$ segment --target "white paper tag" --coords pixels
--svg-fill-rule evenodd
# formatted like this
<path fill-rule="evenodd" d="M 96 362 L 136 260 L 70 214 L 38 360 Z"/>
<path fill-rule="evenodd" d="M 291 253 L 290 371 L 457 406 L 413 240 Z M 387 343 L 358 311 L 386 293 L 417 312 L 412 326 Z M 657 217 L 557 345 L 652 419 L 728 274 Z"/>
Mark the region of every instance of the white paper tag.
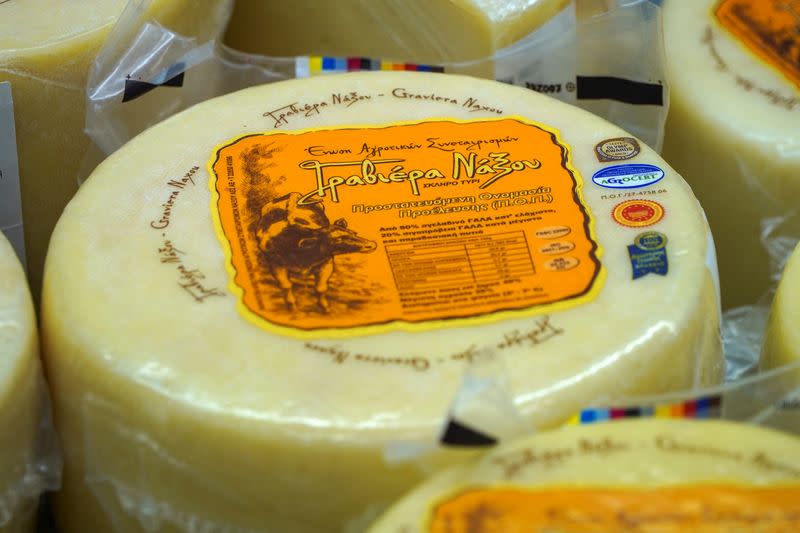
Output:
<path fill-rule="evenodd" d="M 0 82 L 0 229 L 14 248 L 21 261 L 25 266 L 25 254 L 23 233 L 21 199 L 15 127 L 11 86 L 9 82 Z"/>

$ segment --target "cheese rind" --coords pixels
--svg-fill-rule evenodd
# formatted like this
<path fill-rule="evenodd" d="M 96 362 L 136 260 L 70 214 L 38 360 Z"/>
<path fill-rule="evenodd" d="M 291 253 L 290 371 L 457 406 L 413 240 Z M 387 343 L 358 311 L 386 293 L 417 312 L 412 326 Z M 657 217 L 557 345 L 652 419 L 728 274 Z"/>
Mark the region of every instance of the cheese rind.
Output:
<path fill-rule="evenodd" d="M 10 522 L 0 521 L 0 531 L 12 533 L 32 530 L 31 511 L 36 501 L 30 501 L 25 489 L 25 478 L 31 473 L 27 470 L 37 463 L 35 447 L 38 428 L 41 420 L 40 366 L 38 356 L 38 341 L 35 318 L 25 275 L 14 251 L 6 239 L 0 233 L 0 501 L 1 517 L 10 516 Z"/>
<path fill-rule="evenodd" d="M 287 3 L 241 0 L 236 3 L 225 39 L 228 44 L 239 50 L 271 56 L 321 55 L 343 57 L 365 57 L 422 63 L 437 63 L 490 59 L 496 51 L 525 37 L 566 7 L 568 0 L 513 0 L 403 1 L 389 0 L 369 1 L 359 0 L 331 3 L 308 1 Z"/>
<path fill-rule="evenodd" d="M 588 404 L 628 395 L 653 394 L 720 381 L 722 366 L 713 280 L 705 263 L 708 231 L 698 204 L 681 178 L 644 145 L 632 162 L 657 165 L 665 174 L 657 182 L 628 193 L 596 184 L 590 177 L 608 165 L 597 160 L 595 145 L 626 133 L 583 111 L 521 88 L 465 77 L 422 73 L 372 72 L 282 82 L 245 90 L 195 106 L 138 136 L 101 165 L 68 206 L 54 234 L 47 262 L 42 319 L 46 358 L 66 455 L 65 482 L 56 504 L 64 532 L 79 531 L 89 515 L 100 531 L 117 522 L 137 531 L 137 520 L 154 519 L 168 530 L 189 519 L 252 530 L 309 531 L 337 529 L 372 506 L 385 505 L 422 477 L 418 465 L 386 463 L 385 448 L 399 442 L 434 442 L 474 351 L 488 347 L 502 358 L 514 402 L 528 421 L 539 427 L 554 426 Z M 222 205 L 215 199 L 256 183 L 262 193 L 274 177 L 275 190 L 305 193 L 317 187 L 316 175 L 291 156 L 281 135 L 323 128 L 359 128 L 368 143 L 373 126 L 389 129 L 408 122 L 434 126 L 438 122 L 502 120 L 517 116 L 558 132 L 564 162 L 578 180 L 569 194 L 551 191 L 560 201 L 582 202 L 587 224 L 566 226 L 554 203 L 512 211 L 504 196 L 482 200 L 483 213 L 465 212 L 457 248 L 490 238 L 509 232 L 521 232 L 531 242 L 527 254 L 537 269 L 573 272 L 569 244 L 586 231 L 593 237 L 603 272 L 584 301 L 543 312 L 534 305 L 515 313 L 477 313 L 470 324 L 434 319 L 415 329 L 398 316 L 374 329 L 338 325 L 335 335 L 309 281 L 296 283 L 294 312 L 279 290 L 279 273 L 263 270 L 265 308 L 281 309 L 284 330 L 255 321 L 243 308 L 236 273 L 265 266 L 231 268 L 239 249 L 270 240 L 269 201 L 285 202 L 289 197 L 257 197 L 225 208 L 240 239 L 214 228 Z M 335 220 L 347 208 L 347 229 L 379 245 L 367 253 L 335 256 L 328 285 L 331 314 L 370 309 L 371 277 L 347 278 L 368 260 L 388 262 L 389 239 L 425 245 L 442 254 L 454 238 L 435 237 L 440 211 L 402 219 L 396 206 L 388 208 L 400 222 L 392 229 L 378 216 L 331 199 L 325 188 L 326 226 L 318 212 L 286 209 L 276 220 L 344 232 Z M 429 181 L 447 186 L 420 189 L 420 202 L 493 193 L 505 182 L 478 188 L 493 173 L 485 168 L 475 182 L 447 178 L 452 169 L 435 165 L 446 177 Z M 407 180 L 341 186 L 342 199 L 369 190 L 391 202 L 412 190 Z M 339 151 L 310 144 L 305 157 L 332 162 L 355 158 L 363 146 L 341 132 Z M 533 169 L 521 164 L 518 177 L 536 188 L 556 168 L 532 143 L 527 154 L 514 149 L 513 158 L 536 159 L 549 166 Z M 419 153 L 445 153 L 399 137 L 380 157 L 409 161 Z M 441 137 L 481 161 L 510 141 L 456 144 L 470 139 Z M 263 139 L 260 151 L 226 155 L 222 148 L 242 138 Z M 542 210 L 525 224 L 502 226 L 503 214 Z M 399 274 L 419 276 L 424 262 L 402 268 Z M 460 454 L 445 450 L 438 459 L 452 463 Z M 460 259 L 457 251 L 438 262 L 444 266 Z M 325 321 L 309 330 L 303 316 Z M 535 276 L 519 288 L 536 288 Z M 222 170 L 213 170 L 220 153 Z"/>
<path fill-rule="evenodd" d="M 501 530 L 510 531 L 513 526 L 580 527 L 582 531 L 609 531 L 658 518 L 664 531 L 700 530 L 721 532 L 738 513 L 774 526 L 787 528 L 796 518 L 800 476 L 796 459 L 800 453 L 800 439 L 771 430 L 722 421 L 640 419 L 574 426 L 518 439 L 495 449 L 473 463 L 455 467 L 430 479 L 401 499 L 369 529 L 370 533 L 446 531 L 493 531 L 477 517 L 478 511 Z M 702 501 L 704 513 L 696 511 L 698 500 Z M 473 530 L 462 526 L 471 520 Z M 450 529 L 436 529 L 448 522 Z M 465 514 L 473 508 L 472 518 Z"/>
<path fill-rule="evenodd" d="M 766 332 L 764 346 L 761 359 L 761 367 L 766 370 L 788 365 L 800 363 L 800 330 L 798 326 L 800 322 L 800 245 L 794 250 L 785 267 L 774 299 Z"/>
<path fill-rule="evenodd" d="M 690 2 L 670 0 L 664 3 L 664 34 L 670 85 L 670 110 L 666 125 L 663 156 L 689 183 L 706 211 L 716 241 L 724 308 L 755 304 L 770 286 L 769 256 L 761 242 L 762 226 L 767 218 L 785 215 L 795 209 L 800 193 L 800 128 L 800 87 L 778 68 L 761 57 L 713 14 L 719 4 L 738 5 L 746 15 L 756 10 L 780 10 L 780 2 L 743 0 L 720 2 L 709 0 Z M 786 41 L 787 51 L 798 48 L 800 41 L 789 32 Z M 775 21 L 791 18 L 789 11 L 776 11 Z M 795 224 L 786 228 L 791 234 L 800 235 L 800 228 Z"/>

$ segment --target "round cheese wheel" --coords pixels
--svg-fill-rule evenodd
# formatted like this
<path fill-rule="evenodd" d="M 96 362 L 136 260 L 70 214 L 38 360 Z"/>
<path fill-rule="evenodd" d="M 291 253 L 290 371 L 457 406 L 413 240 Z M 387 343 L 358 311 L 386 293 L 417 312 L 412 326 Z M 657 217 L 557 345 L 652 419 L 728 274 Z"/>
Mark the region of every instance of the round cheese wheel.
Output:
<path fill-rule="evenodd" d="M 666 126 L 663 155 L 689 183 L 706 211 L 717 245 L 724 308 L 756 303 L 770 285 L 769 257 L 760 240 L 763 219 L 785 214 L 796 209 L 800 191 L 800 36 L 797 32 L 798 7 L 776 0 L 702 0 L 689 2 L 669 0 L 664 3 L 664 29 L 670 87 L 670 110 Z M 800 227 L 795 223 L 786 230 L 800 237 Z"/>
<path fill-rule="evenodd" d="M 65 483 L 57 504 L 65 532 L 85 530 L 87 515 L 104 531 L 114 522 L 136 529 L 137 517 L 177 524 L 190 519 L 259 531 L 332 531 L 371 506 L 389 502 L 423 475 L 415 465 L 388 465 L 383 454 L 391 444 L 434 442 L 469 362 L 487 350 L 501 359 L 516 406 L 537 427 L 555 426 L 589 403 L 719 382 L 722 369 L 713 274 L 707 265 L 708 227 L 687 184 L 648 147 L 592 114 L 524 89 L 472 78 L 429 73 L 369 72 L 288 81 L 247 89 L 196 106 L 141 134 L 99 166 L 66 209 L 54 234 L 47 262 L 42 315 L 47 362 L 66 455 Z"/>
<path fill-rule="evenodd" d="M 91 144 L 84 132 L 86 113 L 85 95 L 89 68 L 126 4 L 126 0 L 7 0 L 0 3 L 0 82 L 11 82 L 20 173 L 25 244 L 30 283 L 34 298 L 38 303 L 44 262 L 50 235 L 65 205 L 76 191 Z M 180 32 L 200 26 L 205 15 L 201 11 L 218 0 L 204 0 L 203 6 L 191 1 L 192 10 L 186 10 L 186 0 L 175 2 L 151 0 L 143 16 L 157 19 Z"/>
<path fill-rule="evenodd" d="M 333 3 L 321 3 L 310 0 L 288 3 L 239 0 L 235 5 L 225 39 L 228 44 L 243 51 L 271 56 L 290 56 L 316 54 L 331 56 L 363 56 L 371 58 L 409 61 L 417 63 L 435 63 L 480 60 L 492 57 L 496 51 L 525 37 L 566 7 L 570 0 L 419 0 L 399 2 L 395 0 L 350 0 Z"/>
<path fill-rule="evenodd" d="M 40 421 L 40 368 L 38 355 L 38 339 L 32 303 L 23 269 L 8 241 L 0 232 L 0 531 L 12 533 L 27 531 L 32 532 L 32 509 L 36 502 L 29 499 L 25 478 L 36 459 L 35 447 L 37 431 Z"/>
<path fill-rule="evenodd" d="M 570 427 L 521 439 L 495 449 L 476 462 L 456 467 L 428 480 L 393 506 L 369 531 L 375 533 L 530 531 L 570 531 L 593 532 L 626 531 L 699 531 L 716 532 L 739 531 L 789 531 L 796 527 L 800 505 L 800 469 L 796 458 L 800 455 L 800 439 L 772 430 L 719 421 L 641 419 Z"/>
<path fill-rule="evenodd" d="M 800 364 L 800 333 L 797 326 L 800 322 L 800 246 L 797 246 L 786 265 L 773 303 L 765 337 L 765 342 L 761 362 L 762 368 L 766 369 L 779 367 L 792 364 Z"/>

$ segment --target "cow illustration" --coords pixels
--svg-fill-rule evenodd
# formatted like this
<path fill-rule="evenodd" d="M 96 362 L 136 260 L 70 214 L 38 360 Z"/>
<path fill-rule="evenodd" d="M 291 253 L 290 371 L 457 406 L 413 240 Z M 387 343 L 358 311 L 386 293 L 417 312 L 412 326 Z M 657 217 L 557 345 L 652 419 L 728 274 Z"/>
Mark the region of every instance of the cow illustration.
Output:
<path fill-rule="evenodd" d="M 326 313 L 330 309 L 327 297 L 328 283 L 334 271 L 334 256 L 351 253 L 371 253 L 377 248 L 376 243 L 360 236 L 348 227 L 344 218 L 330 223 L 321 204 L 298 205 L 301 194 L 291 193 L 269 203 L 264 206 L 255 232 L 260 250 L 271 274 L 284 292 L 284 301 L 291 312 L 296 309 L 296 299 L 290 277 L 301 277 L 314 276 L 318 306 Z"/>

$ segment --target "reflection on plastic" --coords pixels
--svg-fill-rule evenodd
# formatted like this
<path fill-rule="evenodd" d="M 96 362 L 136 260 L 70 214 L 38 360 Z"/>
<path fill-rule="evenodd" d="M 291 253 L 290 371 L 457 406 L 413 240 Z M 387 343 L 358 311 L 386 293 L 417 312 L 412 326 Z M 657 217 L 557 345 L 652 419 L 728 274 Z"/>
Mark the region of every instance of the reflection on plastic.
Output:
<path fill-rule="evenodd" d="M 587 409 L 573 417 L 571 423 L 576 424 L 601 422 L 618 418 L 643 417 L 668 418 L 716 418 L 768 427 L 800 435 L 800 362 L 759 374 L 724 385 L 703 390 L 638 399 L 629 403 L 623 402 L 613 407 Z"/>

